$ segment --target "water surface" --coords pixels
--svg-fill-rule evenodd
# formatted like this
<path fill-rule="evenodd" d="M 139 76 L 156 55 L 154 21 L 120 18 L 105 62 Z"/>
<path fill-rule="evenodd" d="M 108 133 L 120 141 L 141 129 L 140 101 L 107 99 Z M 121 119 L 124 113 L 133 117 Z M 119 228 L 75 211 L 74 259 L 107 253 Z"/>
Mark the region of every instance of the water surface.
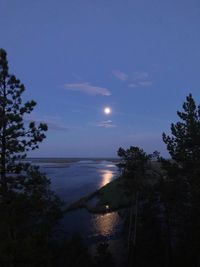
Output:
<path fill-rule="evenodd" d="M 52 188 L 65 202 L 69 204 L 90 193 L 105 185 L 117 177 L 118 173 L 118 170 L 114 162 L 106 160 L 94 160 L 90 159 L 84 160 L 83 159 L 70 161 L 69 159 L 65 160 L 46 160 L 44 159 L 33 162 L 40 165 L 42 171 L 44 171 L 51 180 L 52 184 Z M 94 243 L 100 240 L 107 240 L 116 238 L 119 234 L 121 224 L 119 216 L 117 212 L 108 213 L 103 215 L 90 214 L 86 209 L 80 209 L 79 210 L 68 212 L 64 217 L 61 223 L 64 231 L 63 234 L 70 236 L 75 232 L 79 232 L 84 238 L 88 242 Z"/>

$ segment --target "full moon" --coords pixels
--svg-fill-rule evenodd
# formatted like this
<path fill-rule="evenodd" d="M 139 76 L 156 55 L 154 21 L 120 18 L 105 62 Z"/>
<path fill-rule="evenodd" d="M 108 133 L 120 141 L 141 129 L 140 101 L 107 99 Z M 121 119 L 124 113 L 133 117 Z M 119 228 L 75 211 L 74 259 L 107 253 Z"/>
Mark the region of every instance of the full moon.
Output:
<path fill-rule="evenodd" d="M 111 108 L 107 107 L 104 108 L 104 113 L 107 114 L 107 115 L 111 113 Z"/>

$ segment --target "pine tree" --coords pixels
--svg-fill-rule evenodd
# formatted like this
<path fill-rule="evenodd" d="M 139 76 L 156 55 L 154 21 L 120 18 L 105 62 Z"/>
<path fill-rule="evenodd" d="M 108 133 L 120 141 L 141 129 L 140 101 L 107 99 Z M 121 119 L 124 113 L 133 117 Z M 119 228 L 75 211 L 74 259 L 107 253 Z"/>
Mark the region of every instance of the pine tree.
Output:
<path fill-rule="evenodd" d="M 200 162 L 200 106 L 197 107 L 191 93 L 186 98 L 186 102 L 184 102 L 183 107 L 183 112 L 178 111 L 177 114 L 181 120 L 175 124 L 173 122 L 171 125 L 171 132 L 172 136 L 168 136 L 163 132 L 163 140 L 167 146 L 167 148 L 173 160 L 182 165 L 182 168 L 186 164 L 192 164 Z"/>
<path fill-rule="evenodd" d="M 119 148 L 118 153 L 118 155 L 121 159 L 120 163 L 117 165 L 122 169 L 123 173 L 123 177 L 126 178 L 127 182 L 130 181 L 130 186 L 132 183 L 132 186 L 128 188 L 136 191 L 139 190 L 139 189 L 142 184 L 145 177 L 145 173 L 147 166 L 148 159 L 150 159 L 150 156 L 146 154 L 143 150 L 138 147 L 135 147 L 131 146 L 130 148 L 126 150 L 122 148 Z"/>
<path fill-rule="evenodd" d="M 200 261 L 198 250 L 200 245 L 200 233 L 199 229 L 200 219 L 200 106 L 197 106 L 191 94 L 189 94 L 183 104 L 183 112 L 178 111 L 177 114 L 181 120 L 175 124 L 171 123 L 171 136 L 168 136 L 163 132 L 163 140 L 173 160 L 174 161 L 164 160 L 163 162 L 163 166 L 167 172 L 167 176 L 165 180 L 162 181 L 162 197 L 165 208 L 171 219 L 171 229 L 176 235 L 175 239 L 177 243 L 177 249 L 176 253 L 180 253 L 179 258 L 176 259 L 178 263 L 182 262 L 183 266 L 198 266 Z"/>
<path fill-rule="evenodd" d="M 140 253 L 141 245 L 140 247 L 141 240 L 138 240 L 138 236 L 144 238 L 140 233 L 142 228 L 142 224 L 141 219 L 143 214 L 144 208 L 144 202 L 149 202 L 149 198 L 145 191 L 149 191 L 151 186 L 152 177 L 156 178 L 157 174 L 153 170 L 151 164 L 151 159 L 156 159 L 159 157 L 159 153 L 155 152 L 151 155 L 146 154 L 142 148 L 132 146 L 127 149 L 119 148 L 118 155 L 121 159 L 120 163 L 118 165 L 122 170 L 122 177 L 124 181 L 124 189 L 131 198 L 130 214 L 129 219 L 128 242 L 129 265 L 137 265 L 137 262 L 140 262 L 141 259 L 138 257 Z"/>
<path fill-rule="evenodd" d="M 31 113 L 37 102 L 29 101 L 23 104 L 21 96 L 25 89 L 24 85 L 13 75 L 9 73 L 9 71 L 6 50 L 0 49 L 0 169 L 1 191 L 2 196 L 6 196 L 9 189 L 12 185 L 12 179 L 8 179 L 9 174 L 18 174 L 27 167 L 25 164 L 19 164 L 19 160 L 26 158 L 26 152 L 34 149 L 38 148 L 38 143 L 42 141 L 45 137 L 44 133 L 47 129 L 47 124 L 41 124 L 37 127 L 34 122 L 30 122 L 29 126 L 25 128 L 24 121 L 24 115 Z"/>
<path fill-rule="evenodd" d="M 22 95 L 25 89 L 24 85 L 13 75 L 9 72 L 6 50 L 0 49 L 0 265 L 7 266 L 38 266 L 40 263 L 42 267 L 51 260 L 48 249 L 49 238 L 54 225 L 61 214 L 61 200 L 50 190 L 50 180 L 35 167 L 23 161 L 26 157 L 26 153 L 31 150 L 38 148 L 38 144 L 44 140 L 47 129 L 47 125 L 42 123 L 38 125 L 33 121 L 28 124 L 24 123 L 25 115 L 31 113 L 36 105 L 35 101 L 22 102 Z M 19 265 L 14 263 L 19 262 Z"/>

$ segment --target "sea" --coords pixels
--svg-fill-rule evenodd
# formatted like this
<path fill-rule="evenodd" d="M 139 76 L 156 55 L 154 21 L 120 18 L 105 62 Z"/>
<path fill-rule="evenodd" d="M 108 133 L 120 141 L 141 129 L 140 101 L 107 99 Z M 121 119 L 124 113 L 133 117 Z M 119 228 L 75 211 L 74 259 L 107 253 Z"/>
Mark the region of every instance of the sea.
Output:
<path fill-rule="evenodd" d="M 116 165 L 118 159 L 112 159 L 82 158 L 78 159 L 70 158 L 35 158 L 33 159 L 27 159 L 34 165 L 39 166 L 42 172 L 46 173 L 47 177 L 51 179 L 51 187 L 65 203 L 66 206 L 95 191 L 115 179 L 119 176 L 119 171 Z M 110 242 L 115 240 L 119 240 L 121 234 L 122 224 L 122 220 L 118 212 L 112 212 L 104 214 L 91 214 L 85 209 L 80 209 L 72 211 L 66 213 L 60 223 L 58 233 L 57 231 L 57 236 L 70 237 L 76 234 L 80 234 L 83 240 L 89 245 L 101 242 Z"/>

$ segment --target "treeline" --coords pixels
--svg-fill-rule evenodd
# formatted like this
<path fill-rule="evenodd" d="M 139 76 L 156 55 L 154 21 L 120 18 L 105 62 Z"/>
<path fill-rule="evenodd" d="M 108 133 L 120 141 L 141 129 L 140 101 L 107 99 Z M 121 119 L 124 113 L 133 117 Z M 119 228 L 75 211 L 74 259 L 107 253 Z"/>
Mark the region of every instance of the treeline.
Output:
<path fill-rule="evenodd" d="M 181 120 L 176 123 L 171 125 L 171 135 L 167 135 L 163 132 L 163 140 L 171 157 L 169 160 L 160 157 L 159 153 L 155 152 L 151 155 L 146 154 L 143 150 L 137 147 L 131 147 L 125 151 L 122 147 L 117 151 L 121 159 L 119 166 L 122 170 L 122 176 L 125 180 L 125 190 L 132 198 L 132 204 L 130 209 L 128 229 L 128 239 L 129 261 L 130 266 L 164 266 L 168 267 L 177 266 L 190 266 L 195 267 L 200 266 L 200 159 L 200 106 L 196 106 L 195 101 L 190 93 L 183 105 L 183 111 L 176 112 Z"/>

